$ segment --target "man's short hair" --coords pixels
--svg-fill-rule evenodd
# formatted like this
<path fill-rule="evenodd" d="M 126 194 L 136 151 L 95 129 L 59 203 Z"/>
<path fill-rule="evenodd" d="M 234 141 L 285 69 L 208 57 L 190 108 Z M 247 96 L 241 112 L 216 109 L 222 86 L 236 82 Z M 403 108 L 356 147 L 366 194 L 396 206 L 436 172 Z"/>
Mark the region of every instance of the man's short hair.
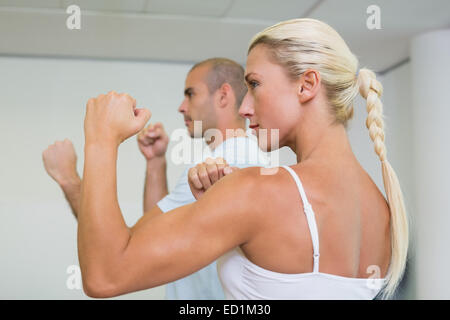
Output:
<path fill-rule="evenodd" d="M 244 68 L 239 64 L 231 59 L 223 58 L 212 58 L 205 60 L 198 63 L 193 66 L 190 71 L 191 71 L 198 67 L 206 65 L 210 66 L 206 78 L 206 82 L 210 95 L 220 88 L 224 83 L 228 83 L 232 88 L 235 95 L 237 108 L 239 108 L 245 95 L 247 92 L 247 88 L 245 84 L 244 73 Z"/>

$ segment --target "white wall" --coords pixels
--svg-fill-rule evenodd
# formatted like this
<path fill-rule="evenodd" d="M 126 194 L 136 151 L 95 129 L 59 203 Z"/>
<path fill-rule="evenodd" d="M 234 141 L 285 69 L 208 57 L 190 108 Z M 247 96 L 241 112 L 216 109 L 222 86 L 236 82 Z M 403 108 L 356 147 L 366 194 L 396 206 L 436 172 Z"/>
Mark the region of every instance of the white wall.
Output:
<path fill-rule="evenodd" d="M 86 297 L 81 290 L 68 290 L 66 286 L 68 265 L 78 265 L 76 238 L 76 222 L 57 184 L 47 176 L 42 163 L 41 153 L 48 145 L 65 138 L 72 139 L 78 156 L 78 168 L 81 176 L 83 165 L 83 124 L 85 105 L 88 98 L 114 89 L 120 92 L 128 92 L 137 99 L 138 105 L 148 107 L 153 113 L 153 119 L 164 123 L 168 132 L 184 127 L 183 118 L 176 111 L 183 96 L 184 80 L 190 65 L 176 64 L 146 63 L 88 60 L 12 58 L 0 57 L 0 87 L 2 99 L 0 109 L 1 146 L 0 169 L 0 232 L 1 236 L 0 247 L 1 258 L 0 271 L 0 298 L 45 299 L 63 298 L 76 299 Z M 128 225 L 133 224 L 141 215 L 145 163 L 133 138 L 120 145 L 118 165 L 118 189 L 119 201 Z M 163 298 L 164 288 L 160 287 L 125 296 L 140 299 Z M 169 163 L 169 187 L 173 186 L 178 175 L 183 168 Z"/>
<path fill-rule="evenodd" d="M 83 123 L 86 101 L 90 98 L 114 89 L 119 92 L 127 92 L 137 99 L 138 106 L 149 108 L 152 112 L 152 121 L 162 121 L 169 134 L 178 128 L 185 128 L 182 115 L 176 111 L 183 97 L 185 76 L 192 65 L 185 64 L 38 58 L 0 57 L 0 86 L 2 95 L 0 125 L 1 130 L 0 185 L 0 250 L 2 262 L 0 266 L 0 298 L 15 299 L 45 299 L 66 298 L 70 299 L 87 298 L 81 290 L 68 290 L 65 284 L 69 276 L 66 272 L 68 265 L 78 265 L 76 237 L 77 225 L 62 192 L 54 181 L 49 178 L 42 164 L 42 151 L 56 140 L 67 138 L 73 141 L 78 157 L 78 170 L 81 176 L 83 165 Z M 141 217 L 145 164 L 134 137 L 120 145 L 118 163 L 118 196 L 125 220 L 130 227 Z M 164 295 L 164 286 L 119 297 L 121 299 L 162 299 Z M 174 186 L 184 167 L 169 161 L 168 166 L 169 189 Z M 296 158 L 291 151 L 284 149 L 280 154 L 281 164 L 293 164 Z M 174 144 L 170 143 L 168 151 L 169 156 Z"/>
<path fill-rule="evenodd" d="M 411 74 L 412 84 L 411 89 L 415 148 L 412 159 L 414 160 L 416 205 L 417 213 L 416 218 L 417 250 L 416 279 L 417 295 L 418 299 L 450 299 L 450 256 L 448 246 L 450 242 L 450 203 L 449 199 L 450 189 L 450 150 L 449 145 L 450 129 L 448 122 L 450 115 L 450 103 L 448 97 L 450 86 L 450 28 L 443 30 L 436 30 L 416 37 L 411 44 Z"/>
<path fill-rule="evenodd" d="M 450 209 L 448 200 L 450 175 L 448 168 L 450 156 L 447 145 L 450 134 L 447 122 L 449 111 L 449 103 L 445 93 L 450 89 L 450 81 L 448 77 L 450 48 L 449 43 L 450 29 L 426 33 L 415 38 L 411 44 L 411 61 L 381 77 L 384 88 L 383 102 L 387 125 L 386 134 L 388 157 L 398 176 L 404 196 L 406 208 L 410 223 L 410 240 L 409 261 L 406 276 L 399 293 L 399 298 L 412 299 L 449 299 L 449 280 L 447 271 L 450 265 L 450 256 L 448 251 L 450 218 L 448 214 Z"/>

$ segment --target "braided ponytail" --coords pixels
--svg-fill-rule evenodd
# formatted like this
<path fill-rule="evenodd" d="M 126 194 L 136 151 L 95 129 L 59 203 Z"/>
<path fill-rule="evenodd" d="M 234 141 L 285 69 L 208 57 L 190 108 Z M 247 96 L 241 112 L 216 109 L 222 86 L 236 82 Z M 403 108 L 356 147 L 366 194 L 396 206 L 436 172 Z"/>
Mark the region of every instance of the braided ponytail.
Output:
<path fill-rule="evenodd" d="M 405 208 L 403 196 L 397 176 L 387 159 L 386 153 L 382 104 L 380 99 L 383 89 L 381 83 L 376 80 L 375 73 L 367 69 L 360 69 L 358 76 L 357 84 L 359 87 L 359 91 L 362 97 L 367 100 L 367 109 L 368 115 L 366 123 L 371 139 L 374 143 L 374 148 L 376 153 L 381 161 L 383 180 L 390 211 L 391 223 L 390 222 L 391 234 L 391 260 L 388 272 L 386 278 L 387 282 L 383 291 L 382 298 L 388 298 L 392 296 L 402 277 L 405 269 L 407 257 L 409 238 L 408 221 Z"/>

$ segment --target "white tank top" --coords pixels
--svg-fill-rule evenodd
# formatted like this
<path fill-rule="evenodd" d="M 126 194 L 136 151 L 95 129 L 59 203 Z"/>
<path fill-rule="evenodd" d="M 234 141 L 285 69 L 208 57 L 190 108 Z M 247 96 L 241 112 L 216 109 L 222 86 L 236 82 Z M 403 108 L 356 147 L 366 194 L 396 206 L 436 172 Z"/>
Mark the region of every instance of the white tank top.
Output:
<path fill-rule="evenodd" d="M 308 201 L 301 182 L 298 176 L 290 167 L 282 166 L 291 174 L 295 181 L 301 196 L 313 244 L 313 273 L 288 274 L 271 271 L 258 266 L 246 258 L 240 247 L 236 247 L 222 256 L 217 261 L 217 267 L 219 278 L 223 287 L 226 299 L 245 299 L 258 300 L 267 299 L 272 300 L 283 299 L 287 300 L 294 299 L 316 299 L 320 300 L 331 299 L 341 300 L 346 299 L 374 299 L 385 283 L 385 279 L 375 278 L 352 278 L 319 272 L 319 240 L 316 222 L 312 208 Z"/>

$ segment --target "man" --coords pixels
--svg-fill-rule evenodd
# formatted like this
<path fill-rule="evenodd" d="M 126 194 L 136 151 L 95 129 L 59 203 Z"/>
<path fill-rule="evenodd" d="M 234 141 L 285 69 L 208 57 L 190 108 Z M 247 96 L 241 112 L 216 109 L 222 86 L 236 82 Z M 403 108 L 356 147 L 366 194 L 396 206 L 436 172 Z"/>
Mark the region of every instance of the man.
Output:
<path fill-rule="evenodd" d="M 239 116 L 238 109 L 246 93 L 246 87 L 244 81 L 244 69 L 234 61 L 223 58 L 213 58 L 201 62 L 193 66 L 186 77 L 184 95 L 184 99 L 178 110 L 183 115 L 188 132 L 192 138 L 205 138 L 208 130 L 216 129 L 216 134 L 206 141 L 211 151 L 203 158 L 208 164 L 209 158 L 223 158 L 229 166 L 243 167 L 260 165 L 264 166 L 268 164 L 268 159 L 260 150 L 257 142 L 245 135 L 245 120 Z M 166 153 L 169 139 L 161 123 L 155 123 L 142 130 L 137 137 L 139 148 L 147 161 L 144 191 L 144 214 L 155 216 L 195 201 L 188 184 L 188 171 L 195 163 L 190 164 L 180 177 L 173 191 L 168 193 L 166 170 Z M 60 185 L 76 218 L 79 208 L 80 188 L 81 180 L 76 171 L 76 155 L 71 142 L 67 139 L 50 146 L 43 153 L 44 166 L 51 177 Z M 223 291 L 217 275 L 216 262 L 186 277 L 166 285 L 166 299 L 224 299 Z M 197 126 L 197 121 L 201 121 L 201 131 Z M 208 179 L 207 171 L 203 176 Z M 203 171 L 208 167 L 202 166 Z"/>

